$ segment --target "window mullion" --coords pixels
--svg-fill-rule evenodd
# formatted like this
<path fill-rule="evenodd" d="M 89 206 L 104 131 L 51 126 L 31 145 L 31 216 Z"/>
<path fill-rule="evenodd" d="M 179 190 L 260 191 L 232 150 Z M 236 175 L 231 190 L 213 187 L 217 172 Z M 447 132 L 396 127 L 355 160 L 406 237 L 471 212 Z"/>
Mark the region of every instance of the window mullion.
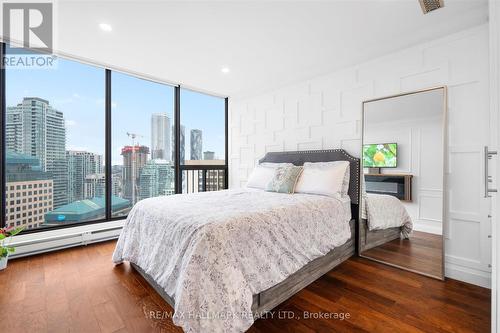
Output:
<path fill-rule="evenodd" d="M 0 228 L 4 227 L 5 221 L 5 210 L 6 206 L 5 189 L 5 153 L 6 149 L 5 142 L 6 99 L 5 96 L 6 92 L 5 83 L 5 69 L 3 64 L 6 44 L 4 43 L 0 43 L 0 109 L 0 166 L 0 189 L 1 187 L 0 196 Z"/>
<path fill-rule="evenodd" d="M 105 216 L 106 220 L 111 219 L 112 215 L 112 156 L 112 145 L 111 141 L 112 135 L 112 113 L 111 80 L 111 70 L 107 69 L 105 71 L 105 200 L 106 204 L 105 211 L 106 212 Z"/>
<path fill-rule="evenodd" d="M 175 138 L 175 162 L 174 160 L 175 168 L 175 193 L 182 193 L 182 172 L 180 169 L 180 136 L 181 132 L 180 117 L 180 87 L 176 85 L 174 96 L 174 118 L 175 128 L 174 132 Z"/>

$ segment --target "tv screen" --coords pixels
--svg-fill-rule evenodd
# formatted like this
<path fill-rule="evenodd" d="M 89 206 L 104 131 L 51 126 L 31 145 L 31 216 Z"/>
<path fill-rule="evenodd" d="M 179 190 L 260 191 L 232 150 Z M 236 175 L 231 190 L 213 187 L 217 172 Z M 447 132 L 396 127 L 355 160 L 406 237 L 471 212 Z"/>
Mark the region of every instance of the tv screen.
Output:
<path fill-rule="evenodd" d="M 385 143 L 381 144 L 369 144 L 363 145 L 363 167 L 372 168 L 393 168 L 397 167 L 397 143 Z"/>

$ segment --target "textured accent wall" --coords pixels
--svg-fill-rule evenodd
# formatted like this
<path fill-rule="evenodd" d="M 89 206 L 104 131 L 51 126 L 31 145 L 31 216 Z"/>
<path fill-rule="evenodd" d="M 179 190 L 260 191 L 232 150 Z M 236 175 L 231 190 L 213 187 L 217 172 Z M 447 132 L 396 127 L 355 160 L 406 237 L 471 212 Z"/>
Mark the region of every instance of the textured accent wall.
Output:
<path fill-rule="evenodd" d="M 445 227 L 447 275 L 485 286 L 490 284 L 491 241 L 487 237 L 490 232 L 489 222 L 483 219 L 485 202 L 481 195 L 481 146 L 488 144 L 489 99 L 488 56 L 488 26 L 484 25 L 412 47 L 365 63 L 253 97 L 230 99 L 229 148 L 230 188 L 244 186 L 248 176 L 255 164 L 266 152 L 271 151 L 342 148 L 359 157 L 361 122 L 361 102 L 367 99 L 441 85 L 448 85 L 449 121 L 449 168 L 447 176 L 449 184 L 448 222 Z"/>

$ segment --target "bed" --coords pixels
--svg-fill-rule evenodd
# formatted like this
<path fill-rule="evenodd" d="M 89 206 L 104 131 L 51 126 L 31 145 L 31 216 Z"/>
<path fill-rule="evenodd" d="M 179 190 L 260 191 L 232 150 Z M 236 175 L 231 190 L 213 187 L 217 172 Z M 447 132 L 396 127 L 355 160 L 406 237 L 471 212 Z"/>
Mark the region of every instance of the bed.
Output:
<path fill-rule="evenodd" d="M 348 258 L 355 253 L 356 229 L 359 195 L 359 160 L 340 149 L 329 150 L 267 153 L 260 162 L 282 163 L 287 162 L 299 165 L 309 162 L 350 161 L 350 176 L 348 198 L 341 199 L 307 194 L 285 194 L 246 189 L 230 190 L 146 199 L 134 206 L 125 224 L 112 260 L 118 264 L 127 260 L 175 310 L 173 321 L 187 332 L 241 332 L 247 330 L 256 318 L 275 307 Z"/>

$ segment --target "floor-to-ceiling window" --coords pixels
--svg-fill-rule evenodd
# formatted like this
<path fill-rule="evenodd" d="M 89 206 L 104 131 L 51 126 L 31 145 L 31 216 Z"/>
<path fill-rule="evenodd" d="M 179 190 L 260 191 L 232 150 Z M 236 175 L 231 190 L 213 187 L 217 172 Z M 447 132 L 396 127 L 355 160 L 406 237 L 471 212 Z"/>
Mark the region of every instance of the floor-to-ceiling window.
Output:
<path fill-rule="evenodd" d="M 126 215 L 134 203 L 145 198 L 175 194 L 175 157 L 173 153 L 174 141 L 174 87 L 145 80 L 121 73 L 113 72 L 111 80 L 112 118 L 112 182 L 113 200 L 125 200 L 130 204 L 126 207 L 113 207 L 112 212 L 114 216 Z"/>
<path fill-rule="evenodd" d="M 227 188 L 227 98 L 216 97 L 174 86 L 151 81 L 69 59 L 54 58 L 54 66 L 29 66 L 11 61 L 18 50 L 10 50 L 7 45 L 1 44 L 1 57 L 9 57 L 9 65 L 2 66 L 0 71 L 1 129 L 0 183 L 1 213 L 0 226 L 24 226 L 27 230 L 35 231 L 86 223 L 102 222 L 125 217 L 136 202 L 148 198 L 183 193 L 218 190 Z M 49 57 L 24 50 L 28 58 Z"/>
<path fill-rule="evenodd" d="M 105 97 L 104 80 L 105 70 L 99 68 L 59 58 L 55 67 L 33 68 L 21 65 L 6 67 L 5 72 L 5 122 L 4 127 L 5 151 L 5 226 L 23 226 L 27 229 L 39 228 L 103 219 L 105 214 L 105 175 L 103 169 L 103 161 L 105 150 L 105 114 L 104 103 Z M 16 50 L 6 49 L 6 57 L 14 57 Z M 24 53 L 29 57 L 38 57 L 36 53 Z"/>
<path fill-rule="evenodd" d="M 182 173 L 182 192 L 187 193 L 219 190 L 225 188 L 226 176 L 226 151 L 225 114 L 226 108 L 225 99 L 181 88 L 180 123 L 180 161 Z"/>

